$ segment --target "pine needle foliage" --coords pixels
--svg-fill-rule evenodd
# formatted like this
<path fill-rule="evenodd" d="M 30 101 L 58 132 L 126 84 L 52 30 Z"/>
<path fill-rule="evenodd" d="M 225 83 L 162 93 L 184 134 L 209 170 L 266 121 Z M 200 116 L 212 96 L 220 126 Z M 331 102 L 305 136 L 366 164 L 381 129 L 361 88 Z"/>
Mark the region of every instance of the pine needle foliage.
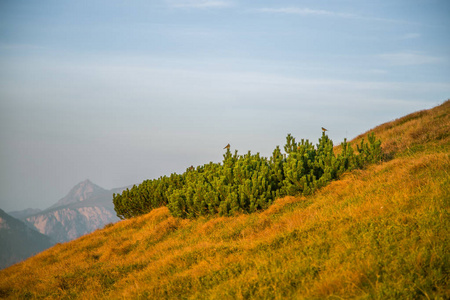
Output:
<path fill-rule="evenodd" d="M 237 149 L 233 154 L 228 147 L 221 163 L 210 163 L 196 168 L 190 167 L 182 174 L 174 174 L 151 180 L 147 180 L 140 184 L 113 196 L 113 200 L 118 217 L 125 219 L 145 214 L 158 207 L 167 206 L 174 217 L 189 218 L 211 215 L 229 216 L 239 213 L 252 213 L 259 210 L 267 209 L 275 199 L 286 196 L 309 195 L 337 178 L 345 172 L 357 168 L 362 168 L 368 164 L 378 162 L 382 159 L 381 141 L 377 139 L 373 133 L 368 135 L 367 142 L 363 139 L 357 146 L 356 153 L 346 139 L 341 144 L 342 151 L 335 155 L 332 141 L 324 132 L 316 145 L 302 139 L 298 144 L 291 134 L 286 136 L 285 155 L 277 145 L 270 158 L 262 157 L 259 153 L 253 154 L 249 151 L 246 155 L 239 155 Z"/>

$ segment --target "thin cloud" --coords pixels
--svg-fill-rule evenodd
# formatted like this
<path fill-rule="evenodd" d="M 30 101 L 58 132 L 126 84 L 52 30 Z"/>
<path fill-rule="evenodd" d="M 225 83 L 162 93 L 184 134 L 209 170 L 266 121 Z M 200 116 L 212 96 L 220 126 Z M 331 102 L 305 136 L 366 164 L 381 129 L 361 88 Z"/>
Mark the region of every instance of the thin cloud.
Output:
<path fill-rule="evenodd" d="M 169 0 L 167 2 L 169 6 L 176 8 L 219 8 L 228 7 L 232 5 L 233 4 L 229 1 L 211 0 Z"/>
<path fill-rule="evenodd" d="M 286 14 L 306 16 L 333 17 L 350 19 L 370 21 L 383 22 L 395 23 L 412 24 L 418 24 L 416 23 L 407 21 L 390 19 L 374 17 L 357 15 L 355 14 L 336 11 L 325 10 L 305 8 L 295 7 L 282 7 L 280 8 L 262 8 L 255 10 L 258 12 L 263 13 L 282 14 Z"/>
<path fill-rule="evenodd" d="M 16 50 L 14 51 L 23 50 L 44 50 L 49 48 L 32 44 L 16 44 L 0 43 L 0 49 L 9 50 Z"/>
<path fill-rule="evenodd" d="M 444 61 L 444 59 L 440 57 L 432 56 L 414 52 L 401 52 L 397 53 L 384 53 L 377 56 L 386 62 L 391 65 L 398 66 L 406 66 L 415 65 L 432 64 L 439 63 Z"/>
<path fill-rule="evenodd" d="M 421 37 L 421 34 L 417 33 L 407 33 L 409 34 L 404 34 L 406 35 L 402 36 L 402 39 L 416 39 Z"/>
<path fill-rule="evenodd" d="M 383 75 L 388 74 L 388 71 L 381 69 L 371 69 L 367 71 L 369 72 L 367 73 L 378 75 Z"/>
<path fill-rule="evenodd" d="M 350 14 L 331 11 L 325 10 L 319 10 L 306 8 L 290 7 L 286 7 L 282 8 L 262 8 L 257 11 L 265 13 L 288 14 L 293 14 L 307 16 L 307 15 L 320 16 L 331 16 L 349 18 L 354 18 L 358 16 L 351 14 Z"/>

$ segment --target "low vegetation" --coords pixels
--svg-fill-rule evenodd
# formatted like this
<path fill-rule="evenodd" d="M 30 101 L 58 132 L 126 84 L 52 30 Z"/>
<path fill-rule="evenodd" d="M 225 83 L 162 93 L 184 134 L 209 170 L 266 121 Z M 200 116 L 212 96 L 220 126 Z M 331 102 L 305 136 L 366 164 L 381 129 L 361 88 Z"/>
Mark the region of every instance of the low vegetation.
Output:
<path fill-rule="evenodd" d="M 229 149 L 223 156 L 223 163 L 211 163 L 187 169 L 185 173 L 165 176 L 152 180 L 147 180 L 140 184 L 113 196 L 113 202 L 118 216 L 123 219 L 134 217 L 145 214 L 158 207 L 167 206 L 174 217 L 193 218 L 210 215 L 230 216 L 239 213 L 249 213 L 268 208 L 275 199 L 287 196 L 309 195 L 338 177 L 345 172 L 357 168 L 361 168 L 370 163 L 375 163 L 381 161 L 381 141 L 376 139 L 374 133 L 368 134 L 368 143 L 362 138 L 355 154 L 351 145 L 344 141 L 341 145 L 341 152 L 335 156 L 333 143 L 324 132 L 316 147 L 307 140 L 303 140 L 299 143 L 289 134 L 286 139 L 285 154 L 277 146 L 270 158 L 261 157 L 259 153 L 252 155 L 250 151 L 245 155 L 238 155 L 238 151 L 233 155 Z"/>
<path fill-rule="evenodd" d="M 228 216 L 207 215 L 189 219 L 174 217 L 166 205 L 153 209 L 147 214 L 121 221 L 71 242 L 59 244 L 48 250 L 0 272 L 0 297 L 27 299 L 45 298 L 50 299 L 317 299 L 345 299 L 352 298 L 375 299 L 450 299 L 450 202 L 450 129 L 450 100 L 438 107 L 410 115 L 378 127 L 372 130 L 382 142 L 384 162 L 342 173 L 341 177 L 311 195 L 289 196 L 277 199 L 265 210 Z M 349 144 L 360 145 L 362 135 Z M 337 146 L 335 153 L 345 151 Z"/>

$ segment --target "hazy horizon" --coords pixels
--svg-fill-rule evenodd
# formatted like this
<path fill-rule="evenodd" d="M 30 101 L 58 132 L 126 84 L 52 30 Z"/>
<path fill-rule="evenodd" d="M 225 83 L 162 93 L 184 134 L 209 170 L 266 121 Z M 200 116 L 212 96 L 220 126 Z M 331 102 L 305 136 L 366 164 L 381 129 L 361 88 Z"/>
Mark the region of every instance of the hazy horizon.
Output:
<path fill-rule="evenodd" d="M 105 189 L 123 187 L 175 172 L 180 173 L 190 166 L 222 161 L 223 147 L 229 143 L 242 154 L 250 150 L 269 157 L 277 145 L 283 146 L 288 132 L 298 139 L 304 138 L 316 143 L 321 134 L 321 126 L 327 128 L 329 137 L 338 145 L 345 137 L 350 139 L 376 126 L 415 111 L 437 106 L 450 97 L 450 2 L 442 0 L 382 1 L 368 3 L 354 0 L 330 1 L 263 1 L 253 2 L 217 0 L 103 1 L 60 1 L 32 2 L 7 0 L 0 3 L 0 160 L 1 176 L 0 208 L 6 211 L 49 207 L 67 194 L 74 185 L 87 179 Z"/>

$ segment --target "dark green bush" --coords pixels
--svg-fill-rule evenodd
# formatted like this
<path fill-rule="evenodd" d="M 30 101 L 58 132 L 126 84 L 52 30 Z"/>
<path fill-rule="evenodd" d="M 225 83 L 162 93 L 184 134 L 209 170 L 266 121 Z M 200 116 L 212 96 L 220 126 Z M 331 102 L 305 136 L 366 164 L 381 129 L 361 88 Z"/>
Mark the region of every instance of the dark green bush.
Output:
<path fill-rule="evenodd" d="M 361 168 L 370 163 L 380 162 L 381 158 L 381 141 L 377 140 L 373 134 L 369 134 L 367 144 L 363 139 L 357 147 L 357 155 L 346 141 L 341 143 L 342 149 L 340 155 L 335 155 L 333 143 L 324 132 L 316 147 L 307 140 L 302 140 L 298 144 L 289 133 L 284 148 L 286 154 L 282 154 L 278 145 L 269 159 L 250 152 L 244 155 L 238 155 L 237 150 L 233 155 L 228 148 L 222 163 L 211 163 L 188 169 L 181 175 L 173 174 L 169 177 L 165 176 L 152 180 L 147 180 L 140 184 L 113 196 L 113 200 L 117 214 L 122 219 L 145 214 L 155 208 L 167 205 L 172 215 L 177 217 L 188 218 L 215 214 L 224 215 L 231 215 L 238 212 L 250 213 L 267 208 L 276 198 L 288 195 L 308 195 L 333 180 L 338 178 L 343 172 L 356 168 Z"/>

